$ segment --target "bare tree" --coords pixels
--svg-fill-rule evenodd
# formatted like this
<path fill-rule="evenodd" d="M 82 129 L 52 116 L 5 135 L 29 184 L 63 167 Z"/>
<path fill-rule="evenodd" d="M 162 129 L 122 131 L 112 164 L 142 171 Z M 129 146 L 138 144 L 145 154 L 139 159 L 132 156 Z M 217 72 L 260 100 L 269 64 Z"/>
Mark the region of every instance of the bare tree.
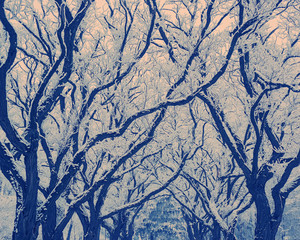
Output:
<path fill-rule="evenodd" d="M 230 96 L 221 92 L 211 91 L 197 95 L 207 106 L 223 141 L 227 146 L 246 179 L 246 185 L 256 207 L 256 220 L 255 239 L 274 239 L 281 221 L 286 199 L 291 191 L 300 185 L 296 171 L 300 163 L 299 146 L 294 137 L 300 125 L 296 120 L 296 102 L 298 89 L 296 81 L 300 75 L 296 69 L 299 62 L 292 60 L 298 58 L 296 46 L 300 35 L 293 36 L 290 41 L 285 37 L 284 43 L 275 43 L 271 40 L 277 29 L 270 29 L 265 21 L 261 26 L 257 26 L 256 33 L 251 32 L 242 38 L 238 48 L 239 60 L 239 71 L 236 76 L 236 70 L 232 69 L 232 71 L 228 76 L 227 85 L 236 86 L 236 80 L 240 80 L 239 84 L 243 86 L 244 91 Z M 279 8 L 273 13 L 280 16 L 285 16 L 286 12 L 294 11 L 293 7 L 289 9 L 289 5 L 293 6 L 293 2 L 289 1 L 286 5 Z M 240 11 L 239 18 L 240 23 L 244 22 L 249 6 L 241 2 L 239 6 Z M 287 46 L 287 50 L 272 51 L 269 47 L 279 46 Z M 231 115 L 237 111 L 232 109 L 240 109 L 239 115 Z M 280 6 L 281 2 L 273 2 L 275 7 Z M 256 12 L 262 11 L 258 6 Z M 285 112 L 282 113 L 284 105 Z M 228 105 L 228 101 L 233 102 Z"/>
<path fill-rule="evenodd" d="M 255 5 L 241 1 L 160 1 L 152 0 L 138 1 L 132 0 L 106 1 L 102 4 L 89 0 L 70 2 L 60 1 L 38 1 L 33 5 L 25 0 L 18 3 L 0 0 L 1 41 L 5 44 L 1 51 L 0 76 L 0 123 L 3 134 L 0 144 L 0 165 L 2 173 L 10 182 L 16 193 L 16 214 L 13 235 L 13 239 L 36 239 L 41 225 L 44 239 L 63 239 L 63 231 L 75 212 L 80 216 L 82 208 L 87 205 L 96 208 L 94 220 L 90 213 L 85 239 L 97 239 L 97 230 L 105 219 L 113 218 L 123 211 L 140 206 L 170 185 L 178 176 L 190 154 L 185 151 L 181 159 L 161 185 L 142 196 L 106 213 L 101 212 L 109 193 L 110 188 L 131 171 L 130 160 L 142 161 L 143 158 L 135 158 L 136 154 L 145 149 L 150 149 L 154 139 L 161 145 L 151 150 L 156 151 L 170 139 L 161 133 L 168 119 L 178 107 L 189 103 L 197 97 L 206 103 L 215 121 L 218 129 L 242 170 L 248 172 L 240 160 L 239 145 L 232 147 L 218 119 L 219 113 L 214 114 L 217 96 L 211 97 L 216 87 L 224 86 L 230 72 L 231 60 L 238 49 L 243 56 L 244 48 L 239 41 L 255 34 L 268 20 L 292 6 L 292 1 L 259 2 Z M 294 86 L 270 83 L 258 99 L 253 111 L 264 97 L 277 88 L 284 87 L 294 92 Z M 58 217 L 58 207 L 66 213 Z M 273 135 L 267 130 L 266 135 L 271 139 Z M 230 26 L 224 26 L 226 20 L 230 21 Z M 59 204 L 64 201 L 70 201 L 68 205 Z M 264 77 L 260 73 L 258 81 Z M 74 191 L 75 186 L 80 190 Z"/>

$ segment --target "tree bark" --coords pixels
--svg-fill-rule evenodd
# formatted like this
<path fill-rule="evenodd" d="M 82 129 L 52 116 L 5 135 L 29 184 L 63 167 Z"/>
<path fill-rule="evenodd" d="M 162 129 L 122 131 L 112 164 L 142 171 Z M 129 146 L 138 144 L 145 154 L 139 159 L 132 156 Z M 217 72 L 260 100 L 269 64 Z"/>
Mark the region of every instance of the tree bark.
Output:
<path fill-rule="evenodd" d="M 253 185 L 253 187 L 250 187 L 249 190 L 254 198 L 254 202 L 256 207 L 256 219 L 255 236 L 255 240 L 273 240 L 272 233 L 271 220 L 272 220 L 271 211 L 267 197 L 265 191 L 265 184 L 263 183 L 258 183 Z"/>
<path fill-rule="evenodd" d="M 84 237 L 84 240 L 99 240 L 100 234 L 100 224 L 95 219 L 91 219 L 90 223 L 88 227 L 87 232 Z"/>
<path fill-rule="evenodd" d="M 213 235 L 212 239 L 215 240 L 220 240 L 221 238 L 221 230 L 219 225 L 215 220 L 213 224 L 212 237 Z"/>
<path fill-rule="evenodd" d="M 25 155 L 26 180 L 26 185 L 22 203 L 17 211 L 19 211 L 16 216 L 18 218 L 15 222 L 17 223 L 13 233 L 13 240 L 36 240 L 38 233 L 38 226 L 36 221 L 37 201 L 38 188 L 39 182 L 37 166 L 37 151 L 38 141 L 33 141 L 29 150 Z"/>
<path fill-rule="evenodd" d="M 52 235 L 55 230 L 56 225 L 57 221 L 57 208 L 55 204 L 55 203 L 52 204 L 48 206 L 46 214 L 46 219 L 44 223 L 42 224 L 42 228 L 43 240 L 52 240 Z M 63 233 L 61 232 L 56 235 L 56 239 L 54 240 L 63 240 Z"/>

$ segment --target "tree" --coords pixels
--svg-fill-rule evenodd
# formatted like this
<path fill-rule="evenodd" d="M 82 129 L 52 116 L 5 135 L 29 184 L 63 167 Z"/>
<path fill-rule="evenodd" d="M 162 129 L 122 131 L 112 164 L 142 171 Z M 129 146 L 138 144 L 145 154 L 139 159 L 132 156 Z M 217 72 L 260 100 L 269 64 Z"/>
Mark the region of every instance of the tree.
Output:
<path fill-rule="evenodd" d="M 248 190 L 252 197 L 256 208 L 256 220 L 255 239 L 274 239 L 281 221 L 286 199 L 290 193 L 299 185 L 299 177 L 296 172 L 300 159 L 300 153 L 294 135 L 298 130 L 298 124 L 295 120 L 296 101 L 298 89 L 295 85 L 299 75 L 295 67 L 298 63 L 292 59 L 298 58 L 296 44 L 299 39 L 299 34 L 282 44 L 289 50 L 280 52 L 272 51 L 269 47 L 274 44 L 270 39 L 277 29 L 268 29 L 265 22 L 256 33 L 250 33 L 243 37 L 238 49 L 239 57 L 239 71 L 238 76 L 242 76 L 239 84 L 243 86 L 245 91 L 230 96 L 215 92 L 199 93 L 198 97 L 204 102 L 209 109 L 211 116 L 222 139 L 227 146 L 239 167 L 243 172 Z M 244 114 L 241 110 L 239 118 L 241 120 L 237 122 L 231 114 L 231 107 L 243 109 L 244 106 Z M 235 70 L 232 70 L 232 74 L 228 75 L 228 84 L 235 85 L 238 78 L 234 77 Z M 239 20 L 243 23 L 245 14 L 245 4 L 239 6 L 240 11 Z M 277 15 L 284 16 L 283 10 L 278 9 Z M 229 100 L 236 103 L 226 105 Z M 282 113 L 283 105 L 286 112 Z M 258 12 L 263 11 L 258 8 Z M 289 74 L 284 74 L 285 70 Z M 287 63 L 288 59 L 292 62 Z M 287 3 L 293 5 L 293 2 Z M 232 96 L 236 99 L 234 102 Z M 286 130 L 290 128 L 294 130 Z"/>
<path fill-rule="evenodd" d="M 139 130 L 142 132 L 130 134 L 133 139 L 123 146 L 123 156 L 116 157 L 109 172 L 103 173 L 103 178 L 93 184 L 87 197 L 76 203 L 76 208 L 100 187 L 108 188 L 107 182 L 111 182 L 112 177 L 123 163 L 152 140 L 156 128 L 163 118 L 167 104 L 147 110 L 140 110 L 146 106 L 149 107 L 155 103 L 132 101 L 139 93 L 133 90 L 144 83 L 133 80 L 139 71 L 138 63 L 145 55 L 150 45 L 150 40 L 153 33 L 155 16 L 152 4 L 146 2 L 140 10 L 137 2 L 132 2 L 129 9 L 125 2 L 115 3 L 119 8 L 112 14 L 108 8 L 103 12 L 122 27 L 115 28 L 111 22 L 99 20 L 100 30 L 96 31 L 81 27 L 89 21 L 87 15 L 93 3 L 87 0 L 74 5 L 68 5 L 61 1 L 41 3 L 37 7 L 28 5 L 24 1 L 23 10 L 18 16 L 18 5 L 8 5 L 8 11 L 4 11 L 4 1 L 1 1 L 1 21 L 9 48 L 4 62 L 1 66 L 1 90 L 3 94 L 1 101 L 1 126 L 6 135 L 5 142 L 1 144 L 1 170 L 14 186 L 17 196 L 15 228 L 13 234 L 13 239 L 33 239 L 37 237 L 39 225 L 43 225 L 43 238 L 50 239 L 54 233 L 57 239 L 62 239 L 62 231 L 57 231 L 61 225 L 57 225 L 57 200 L 62 197 L 69 184 L 97 143 L 115 139 L 123 134 L 135 120 L 143 117 L 146 122 L 152 119 L 152 123 Z M 136 38 L 130 31 L 133 25 L 133 11 L 140 11 L 150 17 L 140 22 L 145 25 L 139 29 L 145 31 L 146 37 L 142 36 Z M 20 24 L 14 28 L 7 18 L 7 13 Z M 135 43 L 136 51 L 133 56 L 126 47 Z M 111 35 L 98 36 L 111 29 Z M 164 109 L 154 116 L 146 117 L 160 109 Z M 129 105 L 119 105 L 123 100 L 128 101 Z M 24 38 L 24 30 L 30 34 L 29 38 Z M 22 162 L 19 170 L 16 164 L 18 160 Z M 120 91 L 127 91 L 128 95 L 120 95 Z M 97 15 L 88 15 L 97 20 Z M 102 125 L 98 123 L 100 113 Z M 93 134 L 96 128 L 99 134 Z M 45 175 L 47 179 L 38 179 Z M 20 173 L 25 171 L 25 178 Z M 125 23 L 119 23 L 125 18 Z M 29 14 L 33 18 L 26 18 Z M 15 28 L 21 29 L 18 33 Z M 128 87 L 123 90 L 123 85 Z M 175 90 L 171 89 L 169 94 Z"/>
<path fill-rule="evenodd" d="M 96 239 L 98 228 L 105 219 L 114 218 L 123 211 L 141 206 L 155 195 L 168 187 L 178 176 L 190 154 L 186 152 L 160 185 L 136 199 L 103 213 L 111 188 L 120 183 L 126 174 L 135 170 L 129 161 L 142 161 L 143 158 L 134 158 L 141 151 L 158 151 L 167 141 L 175 139 L 161 133 L 172 116 L 180 117 L 172 112 L 198 98 L 202 99 L 208 107 L 221 135 L 241 168 L 245 171 L 236 149 L 230 145 L 216 115 L 216 99 L 209 96 L 227 79 L 238 48 L 242 57 L 245 48 L 239 41 L 255 34 L 274 16 L 293 7 L 293 1 L 279 1 L 250 3 L 239 1 L 182 1 L 128 0 L 110 1 L 100 4 L 91 0 L 83 0 L 72 2 L 58 0 L 52 1 L 39 1 L 33 5 L 23 0 L 19 2 L 0 0 L 1 41 L 5 44 L 1 48 L 0 79 L 0 124 L 3 134 L 0 144 L 0 165 L 2 173 L 10 182 L 16 193 L 16 214 L 13 235 L 13 239 L 36 239 L 41 225 L 44 239 L 63 239 L 63 231 L 75 212 L 80 216 L 83 206 L 95 206 L 95 220 L 90 215 L 85 239 Z M 260 97 L 257 104 L 276 88 L 284 87 L 294 91 L 294 87 L 269 83 L 269 87 Z M 264 76 L 258 73 L 257 81 L 262 84 Z M 272 138 L 271 131 L 266 130 L 267 137 Z M 226 19 L 232 25 L 224 26 Z M 256 191 L 250 191 L 253 197 Z M 64 211 L 64 216 L 58 215 Z"/>

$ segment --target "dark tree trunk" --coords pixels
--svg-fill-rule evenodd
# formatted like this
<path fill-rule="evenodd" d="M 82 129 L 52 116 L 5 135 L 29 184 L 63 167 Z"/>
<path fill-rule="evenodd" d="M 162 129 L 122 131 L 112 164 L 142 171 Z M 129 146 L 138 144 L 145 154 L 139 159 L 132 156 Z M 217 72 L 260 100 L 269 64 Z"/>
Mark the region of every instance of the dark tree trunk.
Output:
<path fill-rule="evenodd" d="M 20 208 L 16 211 L 20 211 L 20 212 L 16 214 L 18 215 L 16 221 L 15 220 L 16 225 L 14 230 L 12 239 L 15 240 L 34 240 L 37 238 L 38 232 L 38 226 L 36 222 L 36 213 L 35 215 L 36 208 L 30 208 L 29 204 L 27 202 L 22 211 Z"/>
<path fill-rule="evenodd" d="M 259 203 L 255 203 L 257 208 L 257 215 L 255 231 L 255 240 L 273 240 L 271 232 L 272 231 L 270 221 L 271 223 L 271 218 L 269 214 L 268 213 L 268 209 L 263 206 Z"/>
<path fill-rule="evenodd" d="M 128 231 L 123 239 L 126 240 L 132 240 L 133 239 L 134 231 L 133 224 L 132 226 L 130 225 L 129 224 Z"/>
<path fill-rule="evenodd" d="M 255 240 L 275 240 L 276 235 L 278 231 L 279 226 L 281 222 L 282 217 L 282 213 L 279 218 L 275 219 L 269 214 L 269 208 L 265 206 L 262 203 L 258 202 L 254 204 L 256 204 L 257 212 L 257 216 L 255 232 Z"/>
<path fill-rule="evenodd" d="M 249 188 L 249 190 L 254 198 L 254 202 L 256 207 L 256 219 L 255 236 L 255 240 L 272 240 L 276 238 L 274 237 L 273 237 L 271 224 L 272 220 L 271 211 L 267 197 L 265 191 L 265 185 L 263 181 L 262 183 L 258 183 Z"/>
<path fill-rule="evenodd" d="M 183 211 L 182 212 L 183 216 L 186 223 L 187 228 L 187 232 L 189 240 L 201 240 L 205 238 L 203 237 L 209 233 L 209 232 L 203 224 L 198 220 L 194 217 L 188 217 L 190 216 Z"/>
<path fill-rule="evenodd" d="M 37 201 L 38 187 L 39 183 L 37 167 L 37 150 L 38 142 L 34 141 L 31 145 L 31 147 L 25 155 L 26 180 L 26 189 L 23 195 L 23 200 L 22 204 L 18 203 L 17 206 L 20 208 L 15 210 L 20 212 L 17 212 L 16 217 L 17 217 L 16 221 L 16 226 L 13 233 L 13 240 L 36 240 L 38 233 L 38 226 L 36 221 Z"/>
<path fill-rule="evenodd" d="M 277 233 L 282 219 L 282 213 L 280 217 L 279 215 L 279 218 L 274 219 L 274 217 L 272 218 L 271 223 L 271 239 L 275 239 Z"/>
<path fill-rule="evenodd" d="M 30 218 L 30 211 L 26 210 L 28 209 L 23 209 L 25 210 L 22 210 L 18 217 L 17 224 L 15 229 L 13 233 L 13 240 L 35 240 L 37 237 L 37 228 L 35 224 L 35 220 L 34 223 Z"/>
<path fill-rule="evenodd" d="M 236 240 L 236 238 L 233 232 L 227 232 L 223 234 L 225 235 L 224 236 L 225 240 Z"/>
<path fill-rule="evenodd" d="M 215 220 L 213 224 L 212 237 L 213 235 L 212 239 L 215 240 L 220 240 L 221 238 L 221 230 L 219 225 Z"/>
<path fill-rule="evenodd" d="M 57 208 L 55 204 L 55 203 L 48 206 L 46 213 L 46 219 L 44 223 L 42 224 L 42 228 L 43 240 L 52 240 L 52 235 L 54 232 L 56 226 L 57 218 Z M 63 240 L 63 234 L 62 232 L 56 234 L 56 239 L 54 240 Z"/>
<path fill-rule="evenodd" d="M 114 231 L 110 233 L 110 240 L 119 240 L 120 239 L 120 235 L 121 233 L 120 229 L 115 229 Z"/>
<path fill-rule="evenodd" d="M 86 233 L 84 237 L 84 240 L 99 240 L 100 234 L 100 225 L 97 220 L 93 219 L 91 219 L 90 223 L 87 229 Z"/>

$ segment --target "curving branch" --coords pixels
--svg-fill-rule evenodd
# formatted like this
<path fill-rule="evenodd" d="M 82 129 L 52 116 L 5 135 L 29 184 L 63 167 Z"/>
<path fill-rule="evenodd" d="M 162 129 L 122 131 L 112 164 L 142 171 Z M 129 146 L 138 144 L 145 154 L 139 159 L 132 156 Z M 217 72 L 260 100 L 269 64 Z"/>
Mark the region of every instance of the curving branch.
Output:
<path fill-rule="evenodd" d="M 6 60 L 0 67 L 0 113 L 1 111 L 0 118 L 0 124 L 3 130 L 6 134 L 6 136 L 13 145 L 22 153 L 23 153 L 27 150 L 28 146 L 27 142 L 20 136 L 12 124 L 8 116 L 7 89 L 7 75 L 15 60 L 17 52 L 17 35 L 13 27 L 8 20 L 5 13 L 4 9 L 4 5 L 5 1 L 1 0 L 0 3 L 0 21 L 3 25 L 4 29 L 8 33 L 10 46 L 9 47 Z"/>

